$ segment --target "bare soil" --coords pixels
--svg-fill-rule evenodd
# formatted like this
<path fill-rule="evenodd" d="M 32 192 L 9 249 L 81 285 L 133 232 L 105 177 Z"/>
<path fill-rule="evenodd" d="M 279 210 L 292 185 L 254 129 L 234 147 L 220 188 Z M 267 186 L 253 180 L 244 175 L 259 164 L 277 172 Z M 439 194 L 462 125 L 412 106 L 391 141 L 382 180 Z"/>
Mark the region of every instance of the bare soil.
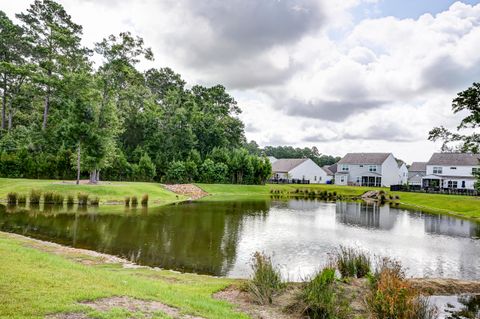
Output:
<path fill-rule="evenodd" d="M 167 189 L 177 194 L 186 196 L 191 200 L 196 200 L 204 197 L 209 195 L 208 193 L 204 191 L 200 188 L 195 185 L 191 184 L 173 184 L 171 185 L 164 185 L 166 189 Z"/>

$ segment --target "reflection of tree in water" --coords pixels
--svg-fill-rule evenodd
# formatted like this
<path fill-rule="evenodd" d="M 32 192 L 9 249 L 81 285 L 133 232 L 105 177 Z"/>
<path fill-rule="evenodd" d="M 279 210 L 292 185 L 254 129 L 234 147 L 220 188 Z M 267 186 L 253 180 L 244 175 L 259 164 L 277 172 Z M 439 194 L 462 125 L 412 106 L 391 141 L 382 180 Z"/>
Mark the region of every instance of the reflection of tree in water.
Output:
<path fill-rule="evenodd" d="M 453 311 L 446 319 L 457 319 L 466 318 L 471 319 L 469 318 L 475 319 L 480 318 L 480 294 L 475 295 L 463 295 L 458 297 L 458 302 L 463 305 L 462 309 L 457 311 Z"/>
<path fill-rule="evenodd" d="M 31 213 L 27 211 L 12 213 L 0 213 L 0 229 L 23 234 L 60 243 L 122 256 L 142 264 L 180 270 L 219 275 L 225 275 L 235 262 L 237 244 L 242 231 L 243 219 L 247 216 L 263 217 L 268 214 L 269 206 L 268 202 L 263 201 L 249 202 L 204 202 L 151 209 L 148 213 L 139 209 L 120 214 L 56 213 L 49 209 L 47 213 Z"/>

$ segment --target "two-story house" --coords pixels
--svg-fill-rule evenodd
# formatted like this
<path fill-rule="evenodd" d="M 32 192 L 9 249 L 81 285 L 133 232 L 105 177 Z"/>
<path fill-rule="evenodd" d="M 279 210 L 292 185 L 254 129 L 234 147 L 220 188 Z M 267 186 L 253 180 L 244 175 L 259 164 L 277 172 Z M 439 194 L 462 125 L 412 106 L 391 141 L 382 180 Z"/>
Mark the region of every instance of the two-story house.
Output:
<path fill-rule="evenodd" d="M 422 179 L 422 187 L 425 188 L 452 189 L 474 189 L 475 179 L 474 173 L 480 171 L 480 154 L 458 153 L 434 153 L 430 159 L 426 164 L 426 175 Z"/>
<path fill-rule="evenodd" d="M 413 186 L 420 187 L 422 184 L 422 179 L 426 174 L 426 162 L 413 162 L 408 169 L 408 184 Z"/>
<path fill-rule="evenodd" d="M 389 153 L 347 153 L 337 164 L 337 171 L 335 174 L 335 184 L 342 185 L 373 186 L 384 186 L 388 187 L 391 185 L 402 184 L 401 176 L 399 166 L 393 154 Z"/>

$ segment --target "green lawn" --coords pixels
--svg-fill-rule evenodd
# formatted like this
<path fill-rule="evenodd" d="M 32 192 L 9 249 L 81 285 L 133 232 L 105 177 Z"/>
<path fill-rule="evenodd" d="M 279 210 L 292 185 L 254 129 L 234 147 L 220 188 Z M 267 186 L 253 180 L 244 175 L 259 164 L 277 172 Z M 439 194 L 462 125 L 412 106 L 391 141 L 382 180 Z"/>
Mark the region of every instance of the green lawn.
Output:
<path fill-rule="evenodd" d="M 54 191 L 59 192 L 65 195 L 71 194 L 75 196 L 80 192 L 88 193 L 91 197 L 98 196 L 103 204 L 109 202 L 122 202 L 126 196 L 137 196 L 139 200 L 145 194 L 149 194 L 149 202 L 150 206 L 156 206 L 170 203 L 184 199 L 184 197 L 175 194 L 165 189 L 161 184 L 155 183 L 133 182 L 102 182 L 97 185 L 91 185 L 85 184 L 79 185 L 75 185 L 73 181 L 64 182 L 57 180 L 12 179 L 0 178 L 0 199 L 6 199 L 7 193 L 12 192 L 22 193 L 28 195 L 32 189 L 37 189 L 43 192 L 50 191 Z"/>
<path fill-rule="evenodd" d="M 105 265 L 89 266 L 78 263 L 63 257 L 28 247 L 28 240 L 14 238 L 0 232 L 0 255 L 2 259 L 0 266 L 0 318 L 41 318 L 51 313 L 84 312 L 96 318 L 131 318 L 132 314 L 118 309 L 103 313 L 95 312 L 77 302 L 112 296 L 126 296 L 147 300 L 155 300 L 177 308 L 182 312 L 207 318 L 248 318 L 243 314 L 237 313 L 230 304 L 212 298 L 212 294 L 224 288 L 234 281 L 190 274 L 179 274 L 168 271 L 158 271 L 147 269 L 124 269 L 117 265 Z M 169 318 L 163 314 L 158 314 L 157 318 Z"/>
<path fill-rule="evenodd" d="M 309 184 L 311 185 L 275 185 L 271 184 L 260 186 L 241 185 L 197 184 L 200 187 L 212 195 L 204 198 L 203 200 L 215 201 L 226 200 L 251 199 L 257 199 L 269 197 L 271 188 L 286 191 L 292 191 L 296 189 L 304 189 L 325 190 L 332 192 L 348 197 L 355 197 L 360 195 L 369 190 L 378 190 L 382 189 L 389 192 L 387 188 L 359 187 L 349 186 L 327 185 Z M 398 192 L 392 192 L 392 194 L 400 196 L 401 207 L 420 210 L 430 213 L 447 214 L 470 219 L 480 220 L 480 198 L 469 196 L 445 195 L 416 193 Z"/>

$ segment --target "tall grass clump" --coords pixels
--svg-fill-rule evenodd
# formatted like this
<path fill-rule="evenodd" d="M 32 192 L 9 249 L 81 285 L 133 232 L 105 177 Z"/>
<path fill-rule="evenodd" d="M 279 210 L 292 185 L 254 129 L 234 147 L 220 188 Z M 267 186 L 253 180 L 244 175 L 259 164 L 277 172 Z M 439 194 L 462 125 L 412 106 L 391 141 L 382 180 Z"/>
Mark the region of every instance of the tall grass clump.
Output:
<path fill-rule="evenodd" d="M 7 195 L 7 203 L 10 205 L 15 205 L 17 204 L 18 194 L 19 193 L 13 192 L 9 192 Z"/>
<path fill-rule="evenodd" d="M 18 204 L 24 205 L 24 203 L 25 205 L 27 201 L 27 197 L 26 194 L 19 194 L 18 197 Z"/>
<path fill-rule="evenodd" d="M 80 206 L 86 206 L 88 204 L 88 200 L 89 194 L 83 193 L 79 193 L 77 194 L 78 204 Z"/>
<path fill-rule="evenodd" d="M 303 305 L 303 314 L 309 318 L 318 319 L 328 319 L 333 318 L 338 319 L 349 318 L 350 313 L 348 303 L 346 299 L 341 299 L 335 290 L 335 269 L 327 267 L 313 276 L 313 278 L 305 285 L 300 294 L 300 298 Z"/>
<path fill-rule="evenodd" d="M 131 199 L 131 205 L 135 207 L 138 205 L 138 200 L 136 196 L 132 196 Z"/>
<path fill-rule="evenodd" d="M 365 252 L 356 248 L 340 246 L 339 250 L 336 252 L 335 261 L 342 278 L 347 278 L 351 277 L 355 278 L 363 278 L 370 272 L 371 268 L 371 263 L 369 255 Z"/>
<path fill-rule="evenodd" d="M 53 201 L 55 205 L 63 205 L 64 200 L 64 196 L 61 194 L 57 192 L 53 194 Z"/>
<path fill-rule="evenodd" d="M 73 206 L 75 202 L 74 196 L 70 194 L 67 197 L 67 205 L 69 206 Z"/>
<path fill-rule="evenodd" d="M 144 194 L 142 197 L 141 201 L 141 205 L 144 206 L 148 206 L 149 196 L 148 194 Z"/>
<path fill-rule="evenodd" d="M 44 195 L 44 204 L 54 204 L 54 194 L 55 196 L 54 192 L 48 191 L 50 192 L 45 192 Z"/>
<path fill-rule="evenodd" d="M 30 193 L 30 204 L 38 205 L 40 203 L 41 195 L 42 195 L 41 191 L 33 189 L 32 189 Z"/>
<path fill-rule="evenodd" d="M 256 252 L 253 257 L 252 264 L 253 276 L 247 285 L 247 290 L 252 296 L 255 302 L 262 305 L 271 304 L 274 296 L 278 294 L 281 290 L 285 288 L 285 284 L 283 283 L 279 269 L 273 265 L 271 258 L 260 252 Z"/>
<path fill-rule="evenodd" d="M 93 197 L 95 198 L 91 198 L 90 201 L 90 205 L 95 206 L 99 206 L 100 198 L 98 197 Z"/>
<path fill-rule="evenodd" d="M 124 200 L 125 204 L 125 206 L 130 206 L 130 197 L 128 196 L 126 196 Z"/>
<path fill-rule="evenodd" d="M 374 319 L 394 318 L 399 319 L 432 319 L 437 318 L 438 312 L 437 308 L 431 305 L 428 300 L 419 294 L 406 279 L 405 274 L 399 262 L 384 257 L 381 261 L 375 273 L 370 279 L 371 285 L 371 289 L 369 293 L 366 297 L 367 306 L 371 314 Z"/>

